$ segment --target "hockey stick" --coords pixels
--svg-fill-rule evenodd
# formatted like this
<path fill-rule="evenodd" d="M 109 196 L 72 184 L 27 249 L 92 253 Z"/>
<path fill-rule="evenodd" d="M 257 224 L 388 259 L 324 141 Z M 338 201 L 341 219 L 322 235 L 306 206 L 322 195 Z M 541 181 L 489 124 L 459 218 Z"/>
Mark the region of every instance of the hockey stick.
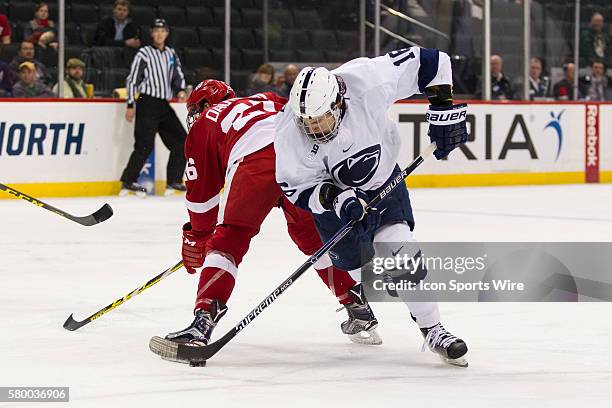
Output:
<path fill-rule="evenodd" d="M 68 213 L 50 205 L 5 185 L 0 183 L 0 189 L 18 198 L 22 199 L 47 210 L 55 213 L 63 217 L 85 226 L 91 226 L 102 222 L 108 219 L 113 215 L 113 211 L 109 204 L 105 204 L 95 212 L 90 215 L 80 217 L 74 216 Z"/>
<path fill-rule="evenodd" d="M 167 357 L 172 360 L 189 362 L 192 366 L 205 365 L 207 360 L 213 356 L 259 315 L 318 260 L 322 256 L 330 250 L 343 238 L 350 232 L 357 221 L 352 221 L 344 226 L 315 253 L 294 272 L 244 318 L 228 332 L 218 340 L 206 346 L 191 346 L 183 344 L 179 344 L 154 336 L 150 341 L 149 346 L 151 350 L 155 349 L 163 351 L 163 357 Z M 366 210 L 373 208 L 389 194 L 432 154 L 436 148 L 435 143 L 431 143 L 411 164 L 385 186 L 376 197 L 367 204 Z"/>
<path fill-rule="evenodd" d="M 171 274 L 178 270 L 183 266 L 183 262 L 181 260 L 180 262 L 156 276 L 140 287 L 136 289 L 102 309 L 81 321 L 74 320 L 72 313 L 63 324 L 64 328 L 70 331 L 74 331 L 87 324 L 93 321 L 122 304 L 131 298 L 139 294 L 148 288 L 152 286 Z"/>

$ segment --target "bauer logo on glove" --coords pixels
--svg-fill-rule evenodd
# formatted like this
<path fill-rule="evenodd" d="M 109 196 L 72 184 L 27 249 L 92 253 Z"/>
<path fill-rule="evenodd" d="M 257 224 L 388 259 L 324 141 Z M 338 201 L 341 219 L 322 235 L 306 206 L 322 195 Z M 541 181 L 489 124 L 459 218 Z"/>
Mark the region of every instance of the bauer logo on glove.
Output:
<path fill-rule="evenodd" d="M 429 129 L 428 134 L 432 142 L 435 142 L 437 147 L 433 155 L 439 160 L 447 157 L 450 152 L 467 141 L 468 137 L 466 124 L 467 112 L 467 104 L 458 104 L 446 107 L 436 106 L 430 105 L 425 117 L 429 123 Z"/>
<path fill-rule="evenodd" d="M 433 110 L 431 106 L 430 109 L 426 114 L 426 119 L 430 124 L 441 125 L 446 125 L 458 123 L 466 120 L 467 114 L 467 107 L 464 103 L 463 108 L 452 111 L 441 111 Z M 454 105 L 458 107 L 462 105 Z"/>

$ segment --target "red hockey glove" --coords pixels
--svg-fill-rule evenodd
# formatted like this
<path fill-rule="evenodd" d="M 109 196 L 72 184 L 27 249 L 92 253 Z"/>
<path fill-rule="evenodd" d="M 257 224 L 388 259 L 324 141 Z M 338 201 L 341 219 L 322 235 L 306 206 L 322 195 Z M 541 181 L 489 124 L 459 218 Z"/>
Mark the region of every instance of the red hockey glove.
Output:
<path fill-rule="evenodd" d="M 184 265 L 188 273 L 193 274 L 197 272 L 196 269 L 203 266 L 205 255 L 204 253 L 208 235 L 203 234 L 192 231 L 191 223 L 187 222 L 183 227 L 182 246 L 182 256 Z"/>

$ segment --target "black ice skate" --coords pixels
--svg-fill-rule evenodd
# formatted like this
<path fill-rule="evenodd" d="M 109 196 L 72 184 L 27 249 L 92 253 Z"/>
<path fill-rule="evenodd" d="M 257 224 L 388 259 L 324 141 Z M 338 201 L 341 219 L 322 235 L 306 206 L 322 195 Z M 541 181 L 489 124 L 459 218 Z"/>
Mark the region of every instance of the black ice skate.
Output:
<path fill-rule="evenodd" d="M 137 183 L 135 182 L 131 183 L 123 182 L 122 187 L 119 194 L 121 196 L 125 196 L 133 194 L 141 198 L 145 198 L 147 194 L 146 189 Z"/>
<path fill-rule="evenodd" d="M 187 360 L 182 360 L 178 358 L 178 345 L 182 344 L 194 347 L 206 346 L 209 342 L 215 326 L 227 311 L 227 307 L 221 302 L 216 300 L 211 303 L 211 312 L 200 310 L 195 311 L 195 317 L 190 326 L 180 331 L 170 333 L 163 338 L 156 336 L 152 337 L 149 344 L 150 350 L 164 359 L 177 362 L 186 363 L 190 362 Z"/>
<path fill-rule="evenodd" d="M 170 196 L 186 192 L 186 188 L 184 184 L 183 184 L 179 182 L 175 183 L 171 183 L 167 184 L 166 189 L 164 195 L 166 196 Z"/>
<path fill-rule="evenodd" d="M 349 339 L 355 343 L 373 345 L 378 345 L 382 344 L 382 340 L 376 330 L 378 323 L 376 318 L 365 297 L 362 286 L 363 285 L 357 284 L 347 292 L 353 301 L 344 306 L 348 314 L 348 320 L 341 324 L 341 329 L 343 333 L 348 335 Z"/>
<path fill-rule="evenodd" d="M 449 364 L 464 367 L 468 367 L 468 362 L 464 357 L 468 350 L 465 342 L 448 332 L 441 323 L 429 328 L 420 328 L 425 340 L 421 351 L 425 351 L 426 346 L 433 352 L 439 355 L 443 361 Z"/>

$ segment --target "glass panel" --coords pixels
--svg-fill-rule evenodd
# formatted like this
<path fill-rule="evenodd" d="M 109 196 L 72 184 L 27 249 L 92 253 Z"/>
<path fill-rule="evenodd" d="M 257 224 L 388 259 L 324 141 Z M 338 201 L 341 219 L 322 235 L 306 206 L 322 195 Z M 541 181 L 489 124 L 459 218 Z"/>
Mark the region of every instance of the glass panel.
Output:
<path fill-rule="evenodd" d="M 491 58 L 489 62 L 491 70 L 491 100 L 508 100 L 523 99 L 522 81 L 524 64 L 523 11 L 523 5 L 521 1 L 509 0 L 491 0 Z"/>
<path fill-rule="evenodd" d="M 31 25 L 36 16 L 35 3 L 22 1 L 3 2 L 0 13 L 6 17 L 11 30 L 10 44 L 3 44 L 0 40 L 0 62 L 5 63 L 0 65 L 0 97 L 7 97 L 11 95 L 14 85 L 20 81 L 19 65 L 25 61 L 34 62 L 36 69 L 35 80 L 40 81 L 48 88 L 52 87 L 57 81 L 57 66 L 58 56 L 57 52 L 58 40 L 57 26 L 58 16 L 57 1 L 49 1 L 41 8 L 39 17 L 54 22 L 46 26 Z M 41 89 L 41 96 L 49 97 L 49 89 Z M 23 45 L 24 50 L 20 53 L 21 43 L 25 40 L 29 42 Z M 7 74 L 10 69 L 13 75 Z M 12 81 L 7 80 L 12 76 Z"/>
<path fill-rule="evenodd" d="M 454 93 L 461 99 L 471 98 L 478 91 L 482 56 L 482 43 L 483 9 L 477 3 L 469 0 L 455 0 L 419 2 L 411 2 L 396 0 L 381 1 L 381 26 L 385 30 L 381 34 L 380 54 L 414 45 L 429 48 L 435 48 L 450 54 L 453 68 Z M 369 26 L 367 30 L 367 54 L 372 57 L 374 48 L 374 30 Z M 374 1 L 367 1 L 367 21 L 374 24 Z M 422 98 L 418 95 L 414 98 Z"/>
<path fill-rule="evenodd" d="M 244 93 L 249 94 L 275 87 L 282 95 L 287 95 L 295 75 L 296 67 L 289 67 L 286 78 L 285 72 L 288 64 L 296 64 L 297 70 L 308 65 L 322 65 L 332 68 L 360 55 L 359 28 L 359 0 L 340 0 L 336 1 L 314 0 L 290 0 L 286 1 L 268 0 L 268 10 L 267 14 L 268 24 L 267 35 L 262 23 L 256 26 L 255 31 L 257 43 L 264 52 L 264 41 L 267 37 L 268 47 L 268 61 L 274 69 L 274 78 L 267 84 L 261 79 L 268 79 L 266 75 L 255 74 L 262 61 L 247 57 L 249 52 L 242 47 L 243 59 L 243 67 L 246 77 Z M 254 17 L 246 15 L 243 9 L 243 25 L 250 24 Z M 263 0 L 255 0 L 255 4 L 263 6 Z"/>
<path fill-rule="evenodd" d="M 589 100 L 612 100 L 612 15 L 612 3 L 608 0 L 595 0 L 587 1 L 583 0 L 581 4 L 580 17 L 580 35 L 579 44 L 580 48 L 579 67 L 579 97 Z"/>
<path fill-rule="evenodd" d="M 572 75 L 574 55 L 575 13 L 575 0 L 533 0 L 531 8 L 531 59 L 528 63 L 529 67 L 530 100 L 571 100 L 573 96 L 573 82 Z"/>

